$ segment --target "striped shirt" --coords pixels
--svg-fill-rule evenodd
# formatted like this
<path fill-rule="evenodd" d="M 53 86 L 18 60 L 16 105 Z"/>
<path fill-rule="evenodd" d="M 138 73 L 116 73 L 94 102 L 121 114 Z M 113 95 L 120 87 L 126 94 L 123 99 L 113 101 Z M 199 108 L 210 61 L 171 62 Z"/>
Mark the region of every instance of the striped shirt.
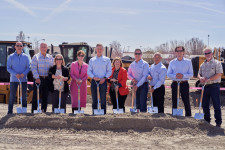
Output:
<path fill-rule="evenodd" d="M 47 56 L 43 56 L 41 53 L 37 53 L 39 54 L 34 55 L 33 59 L 32 57 L 31 68 L 33 75 L 34 78 L 37 79 L 40 77 L 38 76 L 48 76 L 49 69 L 52 65 L 53 67 L 53 64 L 54 60 L 52 56 L 48 54 L 45 55 Z"/>

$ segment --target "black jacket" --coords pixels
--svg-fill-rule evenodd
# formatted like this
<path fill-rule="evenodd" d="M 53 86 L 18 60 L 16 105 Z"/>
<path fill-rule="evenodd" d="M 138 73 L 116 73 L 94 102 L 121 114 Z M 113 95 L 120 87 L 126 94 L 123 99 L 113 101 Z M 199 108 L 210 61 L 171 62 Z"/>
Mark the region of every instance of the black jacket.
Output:
<path fill-rule="evenodd" d="M 52 66 L 49 70 L 48 75 L 50 81 L 49 86 L 49 91 L 52 92 L 54 91 L 54 87 L 53 83 L 54 79 L 53 80 L 52 75 L 55 75 L 56 71 L 56 65 Z M 69 69 L 63 66 L 62 67 L 62 76 L 67 77 L 68 77 L 68 80 L 70 79 L 69 74 Z M 69 92 L 69 86 L 66 80 L 65 82 L 64 80 L 64 92 Z"/>

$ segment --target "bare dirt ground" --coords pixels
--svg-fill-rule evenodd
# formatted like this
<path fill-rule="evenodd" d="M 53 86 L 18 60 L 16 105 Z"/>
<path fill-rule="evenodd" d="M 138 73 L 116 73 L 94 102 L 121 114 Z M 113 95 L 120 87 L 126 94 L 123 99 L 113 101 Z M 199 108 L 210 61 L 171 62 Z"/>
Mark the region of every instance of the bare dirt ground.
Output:
<path fill-rule="evenodd" d="M 112 105 L 107 105 L 107 115 L 101 116 L 92 116 L 91 103 L 91 97 L 88 95 L 88 100 L 87 108 L 84 109 L 85 114 L 77 115 L 73 115 L 71 109 L 71 105 L 67 105 L 67 114 L 63 114 L 57 115 L 50 112 L 43 114 L 18 114 L 6 115 L 8 108 L 6 104 L 0 104 L 0 149 L 61 149 L 59 150 L 79 148 L 80 149 L 167 149 L 171 150 L 178 149 L 218 149 L 225 150 L 225 135 L 224 133 L 225 123 L 222 124 L 222 128 L 215 127 L 213 107 L 211 107 L 211 112 L 212 120 L 211 125 L 203 121 L 194 120 L 192 117 L 176 117 L 171 116 L 171 89 L 166 89 L 165 104 L 165 114 L 156 114 L 152 115 L 147 113 L 143 113 L 133 114 L 129 112 L 129 106 L 127 106 L 125 114 L 115 115 L 112 112 Z M 200 92 L 196 92 L 196 90 L 190 90 L 190 99 L 192 107 L 192 116 L 198 111 L 196 106 L 196 99 L 200 97 Z M 221 91 L 221 100 L 223 106 L 225 103 L 225 94 Z M 224 108 L 222 106 L 223 123 L 225 117 Z M 167 80 L 165 85 L 170 85 L 171 81 Z M 194 80 L 189 82 L 192 87 L 195 82 Z M 130 99 L 128 96 L 127 105 L 130 105 Z M 28 106 L 28 113 L 31 109 L 30 103 Z M 49 105 L 47 110 L 51 111 L 51 105 Z M 180 101 L 180 107 L 183 108 L 183 103 Z M 14 108 L 14 112 L 16 112 L 16 105 Z"/>

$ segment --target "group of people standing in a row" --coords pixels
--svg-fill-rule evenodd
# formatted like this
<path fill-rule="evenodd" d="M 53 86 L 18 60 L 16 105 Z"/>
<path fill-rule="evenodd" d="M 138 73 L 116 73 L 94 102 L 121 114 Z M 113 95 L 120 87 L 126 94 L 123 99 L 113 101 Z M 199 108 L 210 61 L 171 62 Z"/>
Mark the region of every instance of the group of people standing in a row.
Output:
<path fill-rule="evenodd" d="M 91 90 L 93 102 L 92 105 L 92 110 L 97 109 L 97 82 L 99 85 L 99 90 L 102 110 L 103 108 L 106 115 L 106 104 L 107 82 L 109 82 L 109 86 L 108 91 L 110 95 L 113 106 L 113 109 L 117 109 L 116 96 L 115 92 L 118 92 L 119 109 L 121 108 L 125 111 L 124 103 L 129 92 L 127 84 L 128 77 L 132 82 L 133 88 L 136 93 L 136 107 L 142 112 L 147 112 L 147 94 L 150 86 L 152 87 L 150 92 L 153 94 L 154 106 L 158 107 L 159 113 L 164 113 L 165 80 L 166 76 L 172 80 L 171 89 L 172 87 L 172 108 L 177 108 L 177 84 L 180 83 L 180 91 L 185 110 L 185 116 L 191 116 L 191 109 L 189 97 L 189 86 L 188 81 L 193 75 L 193 70 L 191 60 L 184 58 L 185 49 L 181 46 L 176 47 L 175 51 L 177 58 L 173 59 L 169 64 L 168 71 L 161 61 L 162 58 L 160 53 L 156 52 L 153 57 L 154 63 L 150 68 L 148 63 L 142 59 L 142 53 L 141 49 L 136 49 L 134 53 L 135 61 L 131 63 L 128 69 L 128 73 L 122 66 L 121 58 L 118 57 L 113 60 L 112 65 L 109 58 L 102 55 L 103 53 L 103 44 L 97 44 L 96 47 L 97 56 L 90 59 L 89 64 L 86 64 L 83 60 L 86 54 L 81 50 L 77 52 L 78 59 L 71 64 L 70 72 L 65 66 L 64 58 L 61 54 L 56 55 L 55 58 L 45 52 L 47 52 L 47 43 L 41 43 L 40 48 L 40 53 L 36 54 L 32 59 L 31 65 L 31 69 L 34 79 L 34 90 L 32 102 L 32 112 L 37 109 L 37 84 L 40 84 L 40 91 L 42 98 L 42 105 L 41 109 L 46 113 L 48 100 L 52 101 L 52 111 L 58 107 L 59 90 L 62 90 L 62 99 L 61 108 L 66 109 L 66 100 L 70 91 L 72 106 L 72 111 L 78 110 L 78 86 L 80 89 L 80 107 L 86 107 L 87 85 L 87 80 L 88 76 L 92 79 L 91 84 Z M 220 127 L 222 123 L 220 97 L 220 89 L 221 75 L 223 71 L 221 63 L 213 58 L 212 49 L 207 48 L 203 50 L 206 60 L 201 64 L 198 77 L 203 84 L 206 83 L 205 90 L 203 97 L 203 103 L 204 119 L 208 122 L 210 122 L 210 98 L 212 98 L 214 108 L 216 125 Z M 27 55 L 21 52 L 23 47 L 22 42 L 17 42 L 15 46 L 16 51 L 8 57 L 7 65 L 7 69 L 10 74 L 10 97 L 8 109 L 8 114 L 12 113 L 13 105 L 17 87 L 19 78 L 22 81 L 23 107 L 27 107 L 26 99 L 27 75 L 30 69 L 30 63 Z M 67 81 L 72 78 L 70 89 Z"/>

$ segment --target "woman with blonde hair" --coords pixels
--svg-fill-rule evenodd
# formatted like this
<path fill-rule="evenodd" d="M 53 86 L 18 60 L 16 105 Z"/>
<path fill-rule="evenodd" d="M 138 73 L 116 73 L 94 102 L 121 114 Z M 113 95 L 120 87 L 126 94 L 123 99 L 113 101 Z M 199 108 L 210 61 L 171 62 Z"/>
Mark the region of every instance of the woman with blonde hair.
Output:
<path fill-rule="evenodd" d="M 64 109 L 66 113 L 66 102 L 68 95 L 69 91 L 69 87 L 67 82 L 69 79 L 69 72 L 68 68 L 65 67 L 65 64 L 63 56 L 61 54 L 57 54 L 54 59 L 54 66 L 50 67 L 48 75 L 50 80 L 49 85 L 49 91 L 50 91 L 49 95 L 49 99 L 52 103 L 52 112 L 54 112 L 54 108 L 58 108 L 59 102 L 59 92 L 61 89 L 61 109 Z"/>
<path fill-rule="evenodd" d="M 126 69 L 122 67 L 122 61 L 120 57 L 116 57 L 113 61 L 112 63 L 113 67 L 112 70 L 112 74 L 109 78 L 110 83 L 109 88 L 109 92 L 112 104 L 113 104 L 113 109 L 117 109 L 116 96 L 115 92 L 118 92 L 118 98 L 119 108 L 123 109 L 125 113 L 125 108 L 124 104 L 128 94 L 129 94 L 129 90 L 127 84 L 126 85 L 127 79 L 127 73 Z"/>
<path fill-rule="evenodd" d="M 85 55 L 84 51 L 80 50 L 77 52 L 77 56 L 78 60 L 72 63 L 71 66 L 70 74 L 72 79 L 70 89 L 71 99 L 72 107 L 72 111 L 74 114 L 74 110 L 78 110 L 78 86 L 80 86 L 80 107 L 86 107 L 87 87 L 87 81 L 86 81 L 88 77 L 87 72 L 88 66 L 89 65 L 82 61 L 84 60 Z"/>

